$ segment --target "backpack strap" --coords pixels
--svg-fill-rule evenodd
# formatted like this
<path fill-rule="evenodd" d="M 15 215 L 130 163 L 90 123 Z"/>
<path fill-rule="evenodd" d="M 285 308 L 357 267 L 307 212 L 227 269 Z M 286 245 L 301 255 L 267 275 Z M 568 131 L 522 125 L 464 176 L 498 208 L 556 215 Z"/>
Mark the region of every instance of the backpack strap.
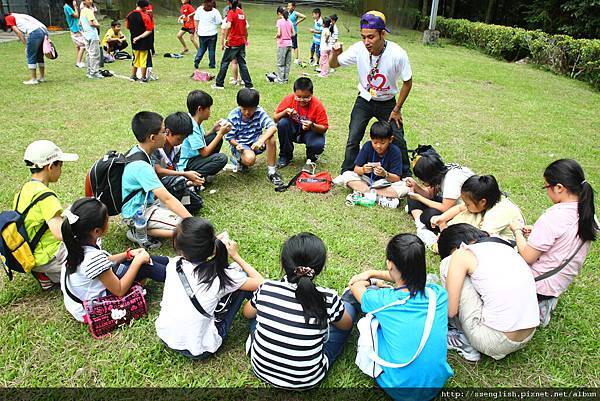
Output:
<path fill-rule="evenodd" d="M 571 262 L 571 261 L 577 254 L 583 246 L 585 243 L 585 241 L 582 241 L 573 254 L 568 258 L 560 265 L 557 267 L 549 271 L 534 278 L 535 282 L 543 280 L 552 276 L 558 273 Z"/>
<path fill-rule="evenodd" d="M 176 271 L 178 274 L 182 284 L 186 293 L 193 305 L 199 313 L 208 318 L 213 320 L 213 316 L 207 313 L 203 307 L 201 306 L 192 290 L 188 280 L 185 274 L 182 269 L 183 258 L 179 258 L 176 264 Z"/>
<path fill-rule="evenodd" d="M 149 156 L 143 151 L 139 151 L 132 154 L 126 157 L 126 164 L 128 164 L 137 161 L 144 161 L 151 165 L 151 161 Z M 140 188 L 128 194 L 122 201 L 122 205 L 124 205 L 132 199 L 132 198 L 144 190 Z M 132 151 L 130 150 L 128 153 Z"/>
<path fill-rule="evenodd" d="M 63 278 L 64 288 L 67 295 L 75 302 L 79 304 L 83 305 L 83 301 L 74 295 L 69 289 L 67 283 L 67 278 L 69 274 L 66 270 Z"/>
<path fill-rule="evenodd" d="M 423 332 L 419 346 L 412 358 L 408 362 L 402 363 L 392 363 L 384 360 L 379 357 L 376 352 L 372 352 L 370 356 L 373 361 L 378 365 L 390 368 L 401 368 L 407 366 L 413 362 L 420 354 L 427 342 L 434 322 L 437 299 L 435 292 L 430 288 L 426 287 L 426 290 L 429 300 L 426 320 Z M 405 303 L 411 297 L 407 297 L 402 300 L 397 301 L 369 313 L 372 314 L 380 311 L 383 309 L 400 304 L 397 302 Z M 377 335 L 376 331 L 372 335 Z"/>
<path fill-rule="evenodd" d="M 277 192 L 284 192 L 292 186 L 296 184 L 295 183 L 298 177 L 301 175 L 303 171 L 301 169 L 297 174 L 293 176 L 287 184 L 282 186 L 276 187 L 275 190 Z"/>
<path fill-rule="evenodd" d="M 488 242 L 497 243 L 509 246 L 509 247 L 514 248 L 515 244 L 513 244 L 509 241 L 502 239 L 503 238 L 488 236 L 490 237 L 483 237 L 478 239 L 475 243 L 483 243 Z"/>
<path fill-rule="evenodd" d="M 46 221 L 40 228 L 29 242 L 29 247 L 33 255 L 35 249 L 40 241 L 42 237 L 49 228 Z M 47 191 L 43 193 L 33 200 L 21 214 L 22 221 L 24 221 L 28 213 L 34 205 L 43 200 L 51 196 L 57 196 L 52 192 Z M 15 209 L 18 209 L 18 205 L 20 198 L 21 193 L 19 193 Z"/>

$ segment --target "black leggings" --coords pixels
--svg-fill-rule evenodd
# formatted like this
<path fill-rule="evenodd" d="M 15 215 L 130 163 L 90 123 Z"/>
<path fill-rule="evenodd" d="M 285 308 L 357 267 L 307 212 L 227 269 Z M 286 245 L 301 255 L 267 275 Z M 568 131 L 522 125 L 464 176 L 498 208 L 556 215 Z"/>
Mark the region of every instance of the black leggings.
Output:
<path fill-rule="evenodd" d="M 408 201 L 408 209 L 409 213 L 415 210 L 420 210 L 423 212 L 420 217 L 420 221 L 425 225 L 427 229 L 435 233 L 439 233 L 439 230 L 436 226 L 435 228 L 431 226 L 430 221 L 433 216 L 441 215 L 443 213 L 437 209 L 431 208 L 420 202 L 409 198 Z M 436 202 L 442 202 L 443 200 L 440 196 L 435 196 L 432 200 Z"/>

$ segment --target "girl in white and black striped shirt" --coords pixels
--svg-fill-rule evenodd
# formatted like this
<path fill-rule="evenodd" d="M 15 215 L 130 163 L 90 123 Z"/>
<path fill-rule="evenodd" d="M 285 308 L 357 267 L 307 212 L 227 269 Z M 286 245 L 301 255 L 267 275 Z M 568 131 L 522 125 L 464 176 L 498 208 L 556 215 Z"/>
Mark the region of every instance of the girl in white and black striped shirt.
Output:
<path fill-rule="evenodd" d="M 256 291 L 250 301 L 244 308 L 244 316 L 251 320 L 251 333 L 247 343 L 247 350 L 250 355 L 253 372 L 262 380 L 276 387 L 300 390 L 308 389 L 316 386 L 323 380 L 327 372 L 341 352 L 351 330 L 356 312 L 353 306 L 343 301 L 334 290 L 315 286 L 313 279 L 323 270 L 326 260 L 326 249 L 322 240 L 313 234 L 301 233 L 290 238 L 282 245 L 281 262 L 285 275 L 281 281 L 266 280 Z"/>

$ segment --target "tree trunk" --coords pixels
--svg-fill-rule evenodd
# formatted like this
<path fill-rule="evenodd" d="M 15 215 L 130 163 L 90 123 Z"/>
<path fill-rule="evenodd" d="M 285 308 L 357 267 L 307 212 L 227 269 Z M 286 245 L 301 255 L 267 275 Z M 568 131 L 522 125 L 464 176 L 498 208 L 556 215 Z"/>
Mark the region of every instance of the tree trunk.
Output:
<path fill-rule="evenodd" d="M 422 17 L 426 17 L 430 15 L 430 11 L 429 2 L 428 0 L 423 0 L 422 13 Z"/>
<path fill-rule="evenodd" d="M 494 8 L 496 4 L 496 0 L 489 0 L 488 5 L 485 22 L 487 23 L 491 23 L 492 21 Z"/>
<path fill-rule="evenodd" d="M 455 13 L 457 0 L 452 0 L 451 4 L 449 17 L 452 18 L 456 17 L 455 16 Z"/>

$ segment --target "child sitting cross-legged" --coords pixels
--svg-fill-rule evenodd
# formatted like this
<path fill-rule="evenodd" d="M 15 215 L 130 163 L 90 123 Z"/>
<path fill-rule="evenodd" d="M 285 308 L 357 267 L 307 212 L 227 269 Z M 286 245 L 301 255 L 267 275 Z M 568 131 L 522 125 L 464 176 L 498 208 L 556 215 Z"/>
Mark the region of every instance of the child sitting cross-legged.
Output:
<path fill-rule="evenodd" d="M 378 342 L 378 356 L 387 362 L 394 364 L 409 364 L 403 367 L 380 366 L 384 371 L 375 379 L 377 384 L 395 400 L 428 400 L 436 396 L 448 378 L 454 374 L 447 361 L 447 347 L 446 343 L 448 318 L 448 296 L 446 290 L 438 284 L 426 284 L 426 270 L 425 247 L 422 241 L 414 234 L 398 234 L 391 239 L 386 248 L 386 271 L 369 270 L 352 277 L 349 283 L 350 289 L 341 297 L 366 313 L 373 313 L 380 324 L 377 330 Z M 423 337 L 429 320 L 431 328 L 421 351 L 418 351 Z M 432 305 L 432 311 L 428 312 L 430 301 Z"/>
<path fill-rule="evenodd" d="M 193 360 L 205 359 L 217 352 L 226 337 L 236 315 L 245 299 L 249 298 L 263 280 L 262 276 L 239 255 L 237 243 L 228 239 L 226 233 L 217 236 L 211 223 L 198 217 L 191 217 L 183 220 L 177 230 L 174 240 L 174 245 L 179 257 L 172 258 L 168 264 L 159 317 L 155 323 L 157 334 L 167 347 Z M 191 293 L 196 305 L 192 304 Z M 228 258 L 234 262 L 229 263 Z"/>
<path fill-rule="evenodd" d="M 363 194 L 375 191 L 377 203 L 382 207 L 395 208 L 399 206 L 399 198 L 406 196 L 408 190 L 401 178 L 402 172 L 402 155 L 400 149 L 393 143 L 393 132 L 391 126 L 388 122 L 376 122 L 371 126 L 370 133 L 371 140 L 366 142 L 361 149 L 355 161 L 354 171 L 345 171 L 342 176 L 346 185 L 356 192 L 347 197 L 347 202 L 353 202 L 357 192 Z"/>
<path fill-rule="evenodd" d="M 126 237 L 131 241 L 145 247 L 155 247 L 159 245 L 156 241 L 151 243 L 143 238 L 138 238 L 134 229 L 134 217 L 140 211 L 146 220 L 148 236 L 160 238 L 169 238 L 173 236 L 180 219 L 191 216 L 181 202 L 166 189 L 157 175 L 150 155 L 165 145 L 165 129 L 162 116 L 154 112 L 141 111 L 134 116 L 132 122 L 132 129 L 139 144 L 129 151 L 127 157 L 136 159 L 126 164 L 122 177 L 122 194 L 123 204 L 121 212 L 122 216 L 130 227 Z"/>
<path fill-rule="evenodd" d="M 95 198 L 85 198 L 75 201 L 69 210 L 65 210 L 63 223 L 61 227 L 62 237 L 68 253 L 65 266 L 62 271 L 61 283 L 65 307 L 77 321 L 83 322 L 85 313 L 82 302 L 91 300 L 110 294 L 122 296 L 127 293 L 135 280 L 142 280 L 148 278 L 161 282 L 165 282 L 165 269 L 169 258 L 157 256 L 152 257 L 142 248 L 111 255 L 99 247 L 100 238 L 107 233 L 109 223 L 107 209 L 105 205 Z"/>
<path fill-rule="evenodd" d="M 244 308 L 244 317 L 251 319 L 250 326 L 251 333 L 246 344 L 246 350 L 250 355 L 253 372 L 262 380 L 276 387 L 293 390 L 303 390 L 315 387 L 323 380 L 336 359 L 341 353 L 351 331 L 355 312 L 353 305 L 342 301 L 334 290 L 315 286 L 314 281 L 324 268 L 327 257 L 327 251 L 321 239 L 311 233 L 300 233 L 286 240 L 281 251 L 281 262 L 285 276 L 280 280 L 267 280 L 260 285 Z"/>
<path fill-rule="evenodd" d="M 245 171 L 256 163 L 256 156 L 267 150 L 267 177 L 271 183 L 278 187 L 283 185 L 282 179 L 276 169 L 276 142 L 275 135 L 277 128 L 273 121 L 259 104 L 260 98 L 259 92 L 251 88 L 244 88 L 238 91 L 237 98 L 238 107 L 230 112 L 228 120 L 232 127 L 226 138 L 230 143 L 232 155 L 236 158 L 241 170 Z"/>

